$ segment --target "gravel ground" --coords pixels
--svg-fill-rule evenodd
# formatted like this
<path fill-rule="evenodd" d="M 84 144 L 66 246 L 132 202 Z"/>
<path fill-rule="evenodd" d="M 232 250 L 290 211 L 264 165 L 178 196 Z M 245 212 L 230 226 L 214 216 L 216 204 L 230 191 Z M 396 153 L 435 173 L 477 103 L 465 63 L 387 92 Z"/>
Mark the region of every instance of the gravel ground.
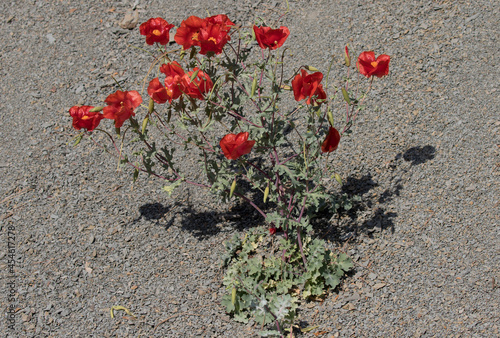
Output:
<path fill-rule="evenodd" d="M 15 308 L 15 329 L 9 329 L 5 315 L 0 326 L 2 334 L 13 337 L 84 337 L 88 336 L 229 337 L 256 336 L 259 325 L 234 323 L 220 305 L 222 273 L 218 268 L 223 241 L 247 227 L 263 224 L 248 208 L 236 206 L 229 210 L 212 202 L 212 197 L 200 190 L 180 189 L 171 198 L 161 191 L 161 182 L 143 177 L 133 186 L 130 171 L 116 172 L 116 162 L 87 141 L 73 149 L 70 141 L 74 133 L 67 110 L 75 104 L 97 104 L 115 89 L 111 75 L 131 87 L 144 76 L 149 58 L 127 45 L 144 46 L 137 27 L 130 31 L 117 26 L 134 1 L 17 0 L 0 2 L 1 139 L 0 156 L 0 196 L 2 311 L 7 314 L 12 303 Z M 500 158 L 498 6 L 492 1 L 352 1 L 290 1 L 291 13 L 284 21 L 292 33 L 287 42 L 294 52 L 293 66 L 306 62 L 324 70 L 332 52 L 340 56 L 346 43 L 358 52 L 370 49 L 392 55 L 390 77 L 375 83 L 369 106 L 354 129 L 354 138 L 344 140 L 334 156 L 345 183 L 344 192 L 363 196 L 354 211 L 341 217 L 325 235 L 332 246 L 353 256 L 356 270 L 321 303 L 304 303 L 299 314 L 300 326 L 318 326 L 303 336 L 446 337 L 456 336 L 487 337 L 499 336 L 500 316 L 499 176 Z M 158 15 L 177 25 L 188 16 L 225 13 L 237 23 L 248 24 L 257 15 L 270 16 L 283 4 L 276 1 L 170 1 L 137 0 L 136 6 L 141 22 Z M 8 268 L 8 242 L 15 242 L 15 266 L 13 275 Z M 114 304 L 129 308 L 138 319 L 118 310 L 112 320 L 109 311 Z M 8 229 L 16 236 L 8 240 Z"/>

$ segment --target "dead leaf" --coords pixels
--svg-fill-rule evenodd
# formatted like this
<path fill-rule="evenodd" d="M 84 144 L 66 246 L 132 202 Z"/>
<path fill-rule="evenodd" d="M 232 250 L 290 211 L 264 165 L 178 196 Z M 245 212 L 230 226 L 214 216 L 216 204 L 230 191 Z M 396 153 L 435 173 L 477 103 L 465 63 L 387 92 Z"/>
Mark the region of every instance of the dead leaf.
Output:
<path fill-rule="evenodd" d="M 386 286 L 387 284 L 383 282 L 379 283 L 378 283 L 373 286 L 373 289 L 377 290 L 382 288 Z"/>
<path fill-rule="evenodd" d="M 329 332 L 327 331 L 320 331 L 313 333 L 316 337 L 320 336 L 321 335 L 327 334 Z"/>
<path fill-rule="evenodd" d="M 133 285 L 132 287 L 131 285 L 131 290 L 134 290 L 138 288 L 138 286 L 137 285 Z"/>
<path fill-rule="evenodd" d="M 77 9 L 78 8 L 71 8 L 69 11 L 70 14 L 74 13 Z"/>

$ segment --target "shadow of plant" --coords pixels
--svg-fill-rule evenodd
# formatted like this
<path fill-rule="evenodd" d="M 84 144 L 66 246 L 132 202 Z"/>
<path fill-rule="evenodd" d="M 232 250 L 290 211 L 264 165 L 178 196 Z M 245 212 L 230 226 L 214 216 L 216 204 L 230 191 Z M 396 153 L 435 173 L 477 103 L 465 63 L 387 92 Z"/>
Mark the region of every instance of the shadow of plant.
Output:
<path fill-rule="evenodd" d="M 397 154 L 393 160 L 388 162 L 388 169 L 395 171 L 393 177 L 395 181 L 391 182 L 390 187 L 380 193 L 372 194 L 368 194 L 373 190 L 380 186 L 374 181 L 371 173 L 360 177 L 350 176 L 345 180 L 340 193 L 347 195 L 347 198 L 352 200 L 354 196 L 361 196 L 361 201 L 352 201 L 352 207 L 347 210 L 340 208 L 336 214 L 323 215 L 323 217 L 330 216 L 328 224 L 327 234 L 322 237 L 328 236 L 331 241 L 341 242 L 355 238 L 362 233 L 372 237 L 374 233 L 389 230 L 392 234 L 395 230 L 394 219 L 398 214 L 386 209 L 385 205 L 394 200 L 401 192 L 404 187 L 398 174 L 402 170 L 397 168 L 402 164 L 401 159 L 413 165 L 420 165 L 434 158 L 436 153 L 436 148 L 430 145 L 420 147 L 413 147 L 402 153 Z M 369 219 L 363 219 L 363 214 L 370 213 Z"/>
<path fill-rule="evenodd" d="M 404 160 L 411 162 L 412 165 L 417 165 L 422 164 L 434 158 L 436 151 L 435 147 L 428 145 L 422 147 L 413 147 L 409 149 L 402 155 Z"/>
<path fill-rule="evenodd" d="M 393 233 L 395 226 L 393 220 L 398 214 L 387 210 L 384 206 L 402 193 L 403 185 L 396 171 L 395 176 L 397 180 L 391 183 L 390 187 L 379 193 L 373 194 L 372 191 L 380 186 L 373 178 L 371 173 L 360 177 L 350 176 L 344 180 L 343 186 L 337 194 L 350 201 L 350 208 L 339 207 L 336 214 L 324 211 L 319 214 L 312 220 L 323 238 L 327 237 L 334 242 L 343 242 L 347 240 L 354 239 L 362 233 L 372 237 L 374 233 L 388 230 Z M 199 207 L 190 204 L 189 197 L 185 201 L 177 202 L 169 207 L 156 203 L 142 205 L 139 209 L 142 218 L 156 222 L 167 228 L 173 225 L 176 215 L 180 216 L 180 223 L 183 229 L 189 231 L 200 240 L 217 234 L 222 231 L 244 230 L 264 223 L 264 217 L 246 202 L 238 199 L 227 211 L 219 212 L 215 210 L 211 211 L 199 211 Z M 428 145 L 423 147 L 412 147 L 405 152 L 397 154 L 387 167 L 394 171 L 402 164 L 401 159 L 414 165 L 420 165 L 435 157 L 436 149 L 432 146 Z M 246 182 L 238 182 L 239 187 L 244 191 L 251 191 L 250 185 Z M 264 212 L 272 209 L 274 205 L 256 203 Z M 252 201 L 262 201 L 262 194 L 258 192 L 251 196 Z M 362 197 L 360 201 L 353 201 L 354 196 Z M 369 219 L 365 219 L 363 214 L 370 213 Z M 163 219 L 168 221 L 159 223 Z"/>

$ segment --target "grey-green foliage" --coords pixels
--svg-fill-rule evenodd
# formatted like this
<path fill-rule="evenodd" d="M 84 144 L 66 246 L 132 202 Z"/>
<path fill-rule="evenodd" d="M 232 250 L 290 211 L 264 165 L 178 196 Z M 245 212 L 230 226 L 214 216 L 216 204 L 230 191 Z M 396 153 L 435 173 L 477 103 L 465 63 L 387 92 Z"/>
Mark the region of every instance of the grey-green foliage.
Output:
<path fill-rule="evenodd" d="M 307 262 L 305 266 L 298 246 L 295 242 L 276 237 L 269 240 L 265 233 L 267 229 L 260 227 L 252 230 L 242 241 L 238 236 L 226 243 L 227 253 L 223 258 L 225 266 L 229 265 L 223 282 L 229 292 L 223 296 L 222 304 L 226 307 L 226 311 L 234 315 L 235 320 L 246 322 L 252 317 L 258 324 L 269 324 L 278 321 L 281 327 L 291 324 L 296 315 L 295 311 L 300 299 L 323 295 L 328 288 L 333 289 L 338 285 L 343 275 L 352 268 L 352 261 L 347 255 L 341 254 L 337 256 L 325 248 L 326 244 L 323 240 L 306 237 L 303 241 L 303 248 Z"/>

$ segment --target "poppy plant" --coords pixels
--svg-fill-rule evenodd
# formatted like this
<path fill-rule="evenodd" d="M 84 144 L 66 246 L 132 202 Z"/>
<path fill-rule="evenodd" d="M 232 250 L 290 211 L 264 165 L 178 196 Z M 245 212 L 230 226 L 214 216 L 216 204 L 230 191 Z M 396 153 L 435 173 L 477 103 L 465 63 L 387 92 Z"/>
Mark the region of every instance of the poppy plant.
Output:
<path fill-rule="evenodd" d="M 204 23 L 204 20 L 195 16 L 191 16 L 187 19 L 182 21 L 180 26 L 177 30 L 174 39 L 176 43 L 182 46 L 184 50 L 191 48 L 193 46 L 199 46 L 199 40 L 198 36 L 201 29 Z"/>
<path fill-rule="evenodd" d="M 248 132 L 244 132 L 237 134 L 228 134 L 223 137 L 220 142 L 220 146 L 226 158 L 231 160 L 235 160 L 244 155 L 250 153 L 250 152 L 256 141 L 254 140 L 248 140 L 249 134 Z"/>
<path fill-rule="evenodd" d="M 107 97 L 105 102 L 109 105 L 103 108 L 103 117 L 109 119 L 115 120 L 115 127 L 120 128 L 126 120 L 135 115 L 136 114 L 132 111 L 136 108 L 142 103 L 142 99 L 140 95 L 137 91 L 124 91 L 117 90 L 115 93 L 111 94 Z"/>
<path fill-rule="evenodd" d="M 194 69 L 186 74 L 184 74 L 180 80 L 180 90 L 187 95 L 192 98 L 196 99 L 205 100 L 204 95 L 211 91 L 213 83 L 209 76 L 197 67 L 194 68 Z M 191 78 L 196 71 L 197 73 L 196 77 L 192 81 Z"/>
<path fill-rule="evenodd" d="M 156 42 L 162 45 L 166 45 L 170 39 L 169 33 L 170 29 L 174 27 L 174 25 L 169 23 L 165 20 L 161 18 L 150 18 L 147 22 L 140 24 L 140 34 L 146 36 L 146 42 L 148 45 L 152 45 Z"/>
<path fill-rule="evenodd" d="M 338 131 L 338 130 L 333 127 L 329 126 L 329 131 L 324 141 L 321 146 L 321 151 L 324 153 L 328 153 L 333 151 L 336 150 L 339 144 L 341 136 L 340 135 Z"/>
<path fill-rule="evenodd" d="M 183 46 L 183 49 L 187 49 L 193 46 L 201 46 L 200 54 L 205 55 L 209 52 L 220 54 L 225 44 L 230 40 L 229 31 L 234 24 L 226 15 L 216 15 L 204 19 L 194 16 L 189 17 L 187 20 L 182 21 L 181 25 L 177 31 L 174 39 L 178 44 Z"/>
<path fill-rule="evenodd" d="M 185 73 L 180 64 L 176 61 L 172 61 L 172 62 L 165 64 L 163 64 L 160 68 L 160 72 L 162 72 L 167 77 L 183 76 Z"/>
<path fill-rule="evenodd" d="M 205 55 L 209 52 L 212 52 L 216 54 L 220 54 L 225 44 L 230 40 L 230 36 L 228 34 L 228 30 L 223 25 L 215 24 L 209 24 L 200 30 L 199 37 L 200 44 L 201 48 L 199 52 L 200 54 Z"/>
<path fill-rule="evenodd" d="M 84 128 L 89 131 L 93 131 L 99 124 L 104 115 L 98 112 L 90 112 L 91 109 L 95 107 L 91 106 L 74 106 L 69 109 L 70 116 L 73 118 L 73 124 L 72 122 L 73 127 L 77 130 Z"/>
<path fill-rule="evenodd" d="M 166 88 L 160 83 L 159 78 L 155 78 L 150 82 L 148 87 L 147 90 L 149 96 L 157 103 L 161 104 L 166 103 L 170 98 L 170 102 L 171 102 L 171 98 L 168 93 Z"/>
<path fill-rule="evenodd" d="M 301 74 L 296 75 L 292 82 L 292 86 L 295 100 L 300 101 L 307 98 L 306 104 L 318 104 L 317 100 L 322 100 L 326 99 L 326 94 L 320 82 L 322 81 L 323 75 L 321 72 L 316 72 L 312 74 L 308 74 L 304 69 L 301 69 Z"/>
<path fill-rule="evenodd" d="M 384 76 L 389 74 L 389 68 L 390 56 L 384 54 L 380 55 L 375 59 L 375 55 L 373 51 L 365 51 L 360 54 L 358 58 L 357 65 L 360 73 L 368 78 L 374 75 L 380 78 L 380 77 Z"/>
<path fill-rule="evenodd" d="M 289 36 L 290 32 L 288 28 L 282 25 L 279 29 L 272 29 L 269 27 L 258 27 L 254 25 L 253 28 L 255 35 L 255 37 L 260 47 L 263 49 L 269 48 L 271 50 L 277 49 L 283 45 L 288 36 Z"/>

